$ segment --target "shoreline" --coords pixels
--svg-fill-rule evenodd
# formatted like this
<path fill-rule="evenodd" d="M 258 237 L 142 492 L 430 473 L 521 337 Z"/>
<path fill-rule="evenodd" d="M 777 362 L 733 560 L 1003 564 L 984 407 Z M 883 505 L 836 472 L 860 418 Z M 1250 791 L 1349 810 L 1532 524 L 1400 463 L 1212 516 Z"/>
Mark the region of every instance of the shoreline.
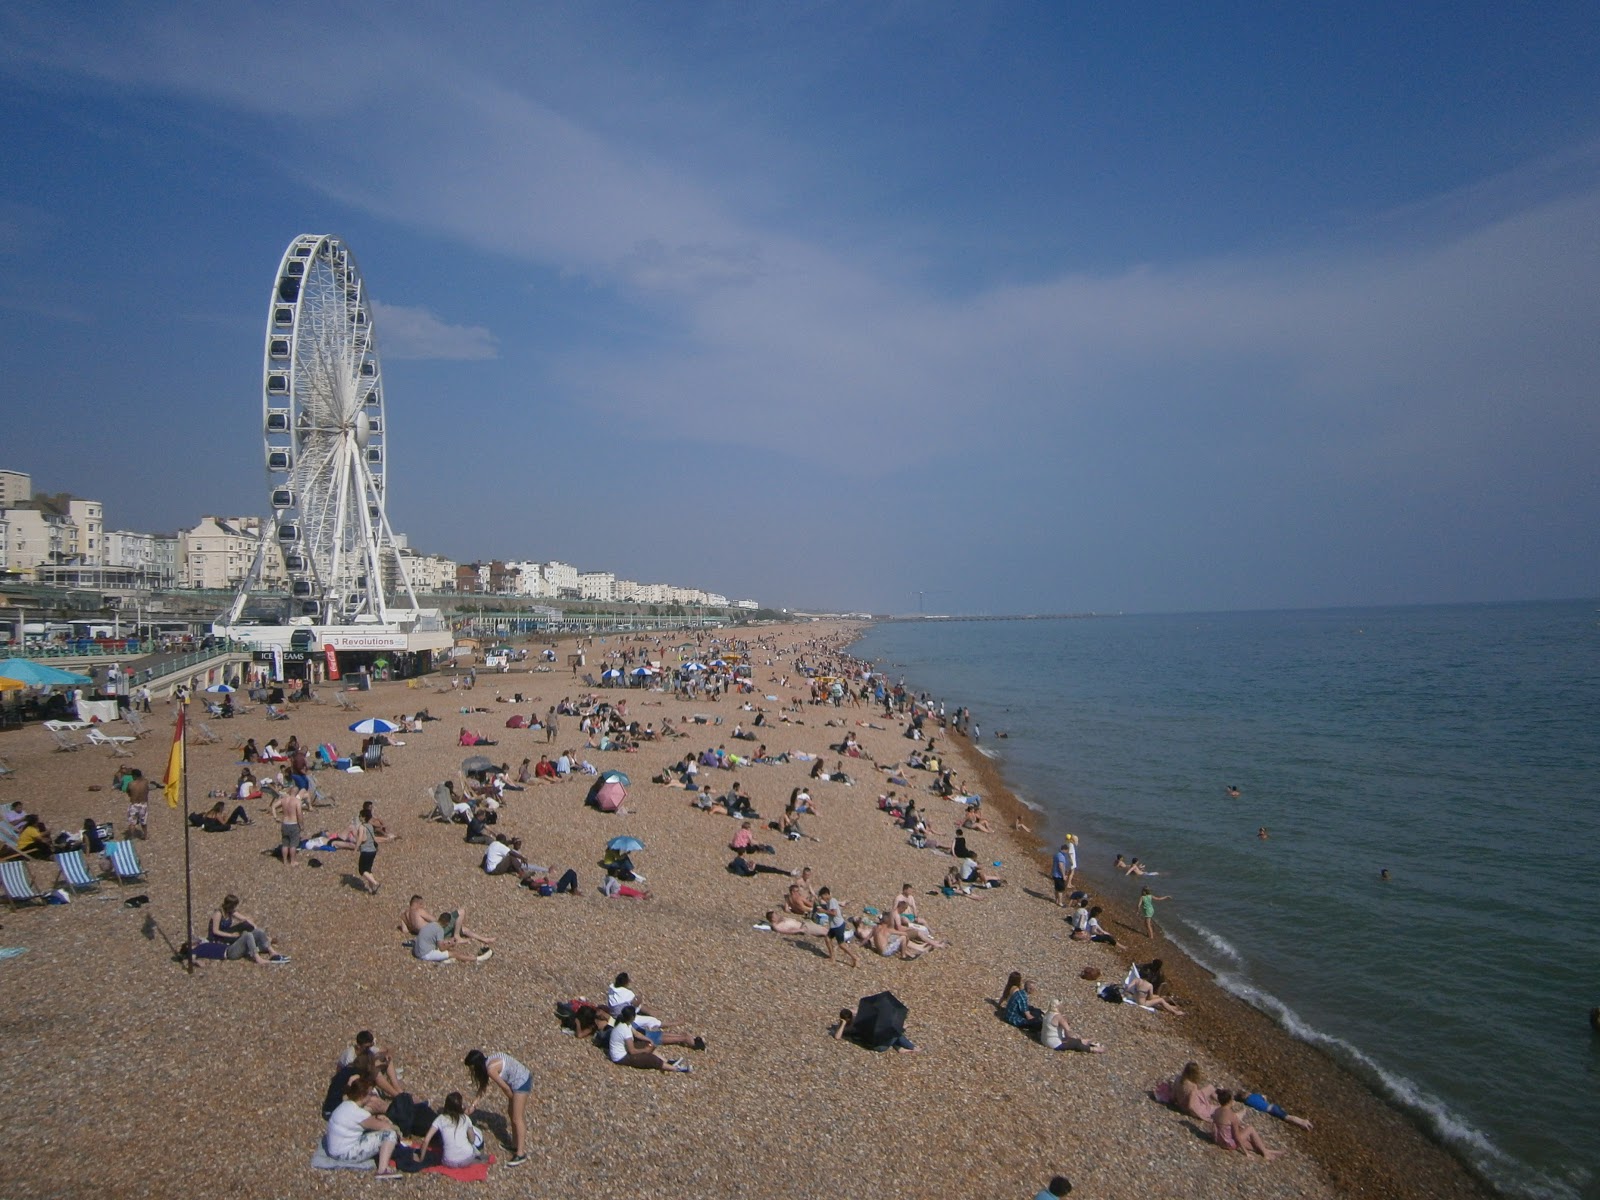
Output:
<path fill-rule="evenodd" d="M 1108 977 L 1127 949 L 1073 942 L 1024 864 L 1037 861 L 998 823 L 994 835 L 974 835 L 980 855 L 1009 857 L 1010 883 L 974 899 L 944 899 L 936 891 L 951 859 L 913 846 L 876 808 L 882 777 L 870 764 L 903 759 L 900 728 L 866 728 L 870 710 L 806 705 L 756 731 L 779 751 L 826 753 L 848 728 L 858 734 L 869 759 L 845 759 L 857 782 L 811 784 L 820 811 L 806 829 L 820 840 L 789 844 L 763 830 L 808 775 L 808 760 L 710 772 L 717 789 L 737 779 L 757 802 L 766 858 L 789 871 L 812 865 L 852 912 L 887 904 L 903 880 L 949 946 L 912 963 L 862 953 L 858 968 L 827 961 L 816 938 L 787 937 L 751 928 L 782 894 L 779 876 L 732 877 L 727 843 L 738 823 L 692 809 L 685 793 L 649 781 L 668 761 L 731 740 L 744 697 L 684 702 L 652 690 L 597 691 L 641 720 L 684 722 L 687 739 L 649 744 L 639 754 L 579 751 L 633 776 L 625 817 L 582 804 L 587 782 L 574 780 L 507 794 L 499 828 L 524 837 L 540 863 L 576 867 L 584 895 L 545 898 L 485 873 L 460 828 L 423 821 L 427 790 L 472 752 L 457 747 L 462 725 L 483 731 L 512 765 L 549 748 L 545 737 L 505 727 L 505 718 L 589 689 L 559 670 L 482 673 L 472 693 L 448 689 L 448 674 L 354 696 L 360 711 L 303 703 L 280 725 L 257 713 L 214 724 L 223 741 L 189 746 L 190 797 L 228 786 L 240 773 L 232 740 L 292 733 L 347 746 L 357 717 L 432 708 L 382 772 L 317 773 L 335 806 L 313 811 L 308 828 L 342 829 L 366 799 L 401 837 L 382 846 L 374 872 L 384 885 L 370 897 L 353 874 L 354 854 L 318 852 L 323 869 L 286 868 L 265 852 L 278 841 L 256 801 L 253 826 L 193 837 L 196 926 L 233 891 L 292 960 L 281 966 L 211 963 L 189 977 L 170 960 L 184 932 L 182 815 L 156 800 L 140 855 L 151 876 L 139 889 L 105 885 L 68 905 L 17 912 L 5 918 L 7 944 L 26 951 L 2 963 L 13 1027 L 36 1051 L 0 1076 L 0 1098 L 27 1115 L 45 1154 L 23 1156 L 10 1179 L 15 1196 L 166 1196 L 188 1189 L 202 1163 L 209 1185 L 247 1200 L 365 1185 L 308 1168 L 331 1062 L 357 1028 L 394 1047 L 403 1082 L 434 1104 L 463 1085 L 462 1052 L 507 1050 L 535 1071 L 529 1111 L 535 1178 L 549 1196 L 825 1194 L 837 1200 L 943 1196 L 954 1182 L 998 1197 L 1033 1195 L 1056 1172 L 1073 1178 L 1076 1196 L 1468 1196 L 1482 1194 L 1454 1161 L 1303 1043 L 1296 1042 L 1170 955 L 1174 988 L 1198 1010 L 1184 1019 L 1098 1002 L 1081 968 L 1098 965 Z M 121 827 L 124 806 L 107 779 L 122 760 L 159 780 L 174 710 L 157 704 L 153 734 L 131 745 L 129 759 L 59 752 L 37 728 L 0 735 L 0 749 L 17 769 L 5 797 L 22 800 L 53 828 L 113 819 Z M 598 993 L 626 969 L 653 1010 L 708 1038 L 689 1076 L 628 1070 L 561 1032 L 551 1004 Z M 1318 1124 L 1314 1134 L 1255 1121 L 1271 1145 L 1290 1152 L 1271 1164 L 1219 1152 L 1192 1122 L 1151 1101 L 1145 1089 L 1192 1057 L 1221 1082 L 1257 1085 Z M 414 962 L 395 931 L 399 911 L 415 890 L 435 909 L 463 909 L 470 928 L 497 938 L 487 962 L 446 969 Z M 997 1020 L 987 999 L 1014 968 L 1037 980 L 1103 1054 L 1054 1054 Z M 907 1006 L 919 1054 L 876 1055 L 827 1036 L 839 1006 L 891 989 Z M 641 838 L 650 902 L 595 896 L 599 850 L 619 832 Z M 797 647 L 853 628 L 845 625 L 763 627 L 754 633 L 790 648 L 757 651 L 757 691 L 782 703 Z M 942 743 L 972 780 L 982 778 L 1001 821 L 1005 790 L 958 738 Z M 106 1063 L 89 1084 L 62 1091 L 60 1065 L 88 1058 Z M 491 1098 L 480 1125 L 503 1163 L 504 1107 Z M 522 1195 L 527 1175 L 494 1167 L 483 1194 Z M 148 1113 L 167 1114 L 158 1150 L 147 1139 Z M 584 746 L 572 717 L 555 747 Z M 94 1153 L 75 1153 L 83 1127 L 99 1137 Z M 48 863 L 31 864 L 40 888 L 55 874 Z M 932 811 L 943 836 L 955 806 Z M 632 639 L 596 643 L 590 661 Z M 143 892 L 149 905 L 129 910 L 121 901 Z"/>
<path fill-rule="evenodd" d="M 1080 865 L 1076 884 L 1106 906 L 1107 926 L 1119 940 L 1112 952 L 1125 969 L 1137 959 L 1162 958 L 1171 994 L 1182 997 L 1187 1009 L 1184 1031 L 1193 1042 L 1232 1070 L 1234 1078 L 1265 1090 L 1288 1110 L 1312 1118 L 1316 1132 L 1302 1143 L 1340 1194 L 1407 1197 L 1493 1197 L 1499 1194 L 1407 1112 L 1385 1099 L 1355 1072 L 1319 1048 L 1296 1037 L 1266 1013 L 1218 984 L 1213 974 L 1164 936 L 1148 943 L 1117 895 L 1123 881 Z M 1052 816 L 1023 802 L 1005 779 L 1004 758 L 986 756 L 952 726 L 942 733 L 942 746 L 960 759 L 962 776 L 973 783 L 997 832 L 1016 847 L 1018 860 L 1031 864 L 1043 889 L 1049 889 L 1050 864 L 1056 846 L 1039 831 L 1013 829 L 1015 819 L 1034 826 Z M 844 648 L 847 654 L 872 625 L 861 624 Z M 907 686 L 914 694 L 926 689 L 908 678 Z"/>

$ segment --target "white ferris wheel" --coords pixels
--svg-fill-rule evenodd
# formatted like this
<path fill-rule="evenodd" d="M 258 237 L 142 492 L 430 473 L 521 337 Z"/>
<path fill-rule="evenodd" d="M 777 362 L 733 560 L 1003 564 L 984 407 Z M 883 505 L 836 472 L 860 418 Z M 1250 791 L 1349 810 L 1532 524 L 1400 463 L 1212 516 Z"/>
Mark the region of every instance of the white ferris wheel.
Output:
<path fill-rule="evenodd" d="M 264 449 L 273 518 L 261 548 L 274 539 L 282 552 L 294 617 L 324 624 L 387 621 L 419 610 L 385 512 L 387 431 L 380 369 L 370 303 L 355 258 L 340 238 L 301 234 L 288 245 L 275 278 L 266 331 L 263 373 Z M 405 594 L 404 614 L 391 604 L 390 591 Z M 244 605 L 243 588 L 233 618 Z"/>

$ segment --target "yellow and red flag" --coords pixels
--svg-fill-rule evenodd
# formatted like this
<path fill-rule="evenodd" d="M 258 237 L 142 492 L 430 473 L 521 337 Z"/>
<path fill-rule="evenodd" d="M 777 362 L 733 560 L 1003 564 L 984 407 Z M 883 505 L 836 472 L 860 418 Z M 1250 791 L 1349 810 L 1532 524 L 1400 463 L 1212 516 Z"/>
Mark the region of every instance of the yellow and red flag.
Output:
<path fill-rule="evenodd" d="M 162 789 L 170 808 L 179 808 L 182 792 L 185 759 L 185 727 L 186 713 L 180 708 L 175 725 L 174 737 L 170 752 L 165 775 L 162 784 Z"/>

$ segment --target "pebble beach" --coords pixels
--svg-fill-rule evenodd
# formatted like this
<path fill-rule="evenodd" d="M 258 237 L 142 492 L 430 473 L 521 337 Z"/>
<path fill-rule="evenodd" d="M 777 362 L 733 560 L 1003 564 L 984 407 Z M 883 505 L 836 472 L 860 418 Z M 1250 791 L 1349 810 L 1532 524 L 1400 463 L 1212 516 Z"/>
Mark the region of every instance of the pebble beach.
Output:
<path fill-rule="evenodd" d="M 1009 826 L 1032 815 L 1009 794 L 993 763 L 952 736 L 939 741 L 997 831 L 968 835 L 982 862 L 1000 861 L 1007 884 L 971 898 L 937 894 L 951 858 L 914 846 L 876 804 L 882 791 L 911 792 L 947 842 L 964 809 L 927 791 L 932 774 L 909 772 L 910 789 L 888 784 L 872 764 L 900 763 L 913 746 L 879 708 L 787 704 L 805 692 L 793 663 L 796 646 L 846 647 L 856 626 L 822 623 L 764 629 L 753 653 L 755 695 L 684 701 L 652 689 L 600 690 L 641 722 L 669 718 L 690 736 L 627 753 L 585 749 L 575 718 L 564 716 L 556 743 L 505 722 L 592 691 L 565 669 L 480 672 L 473 691 L 450 690 L 447 677 L 377 684 L 349 712 L 330 702 L 293 706 L 291 721 L 268 723 L 263 709 L 212 725 L 221 743 L 188 747 L 191 807 L 238 778 L 237 740 L 287 736 L 354 749 L 351 721 L 428 709 L 440 719 L 399 737 L 383 771 L 317 773 L 334 806 L 307 813 L 306 828 L 340 831 L 369 800 L 392 832 L 374 867 L 381 894 L 360 888 L 352 852 L 304 852 L 294 868 L 272 857 L 278 827 L 257 801 L 251 826 L 191 836 L 195 930 L 229 891 L 270 933 L 289 963 L 208 962 L 189 974 L 174 959 L 185 936 L 183 816 L 152 794 L 149 840 L 137 846 L 149 880 L 5 915 L 0 945 L 26 950 L 0 963 L 12 1039 L 0 1095 L 31 1141 L 7 1166 L 7 1196 L 335 1195 L 383 1190 L 590 1197 L 779 1195 L 931 1198 L 958 1190 L 1025 1199 L 1061 1173 L 1080 1197 L 1467 1197 L 1484 1194 L 1459 1163 L 1330 1061 L 1222 991 L 1160 938 L 1150 941 L 1115 881 L 1079 871 L 1118 947 L 1071 941 L 1051 892 L 1047 848 Z M 499 1160 L 482 1186 L 422 1174 L 382 1185 L 369 1173 L 312 1170 L 322 1097 L 337 1055 L 363 1027 L 392 1049 L 405 1086 L 432 1103 L 467 1087 L 466 1050 L 505 1051 L 533 1068 L 529 1164 L 511 1170 L 502 1106 L 489 1097 L 477 1118 Z M 854 913 L 888 906 L 903 882 L 913 884 L 921 914 L 949 946 L 908 962 L 858 951 L 859 968 L 828 961 L 819 940 L 753 928 L 781 899 L 786 879 L 728 874 L 735 820 L 694 810 L 686 793 L 650 781 L 685 753 L 719 745 L 747 754 L 728 734 L 764 707 L 768 752 L 822 754 L 852 731 L 868 758 L 845 760 L 852 784 L 812 782 L 814 841 L 789 842 L 767 828 L 811 766 L 800 761 L 701 773 L 719 794 L 736 779 L 761 813 L 756 839 L 777 846 L 763 861 L 812 871 Z M 577 870 L 581 895 L 547 897 L 485 873 L 461 826 L 427 821 L 432 789 L 474 752 L 511 764 L 563 749 L 632 778 L 625 816 L 584 807 L 587 777 L 507 793 L 497 828 L 520 837 L 533 862 Z M 57 829 L 125 818 L 111 772 L 124 760 L 161 779 L 174 709 L 158 700 L 148 735 L 121 761 L 96 748 L 65 753 L 38 727 L 0 735 L 0 752 L 14 769 L 0 790 Z M 597 999 L 624 969 L 649 1009 L 706 1038 L 689 1075 L 625 1070 L 561 1029 L 552 1005 L 579 995 Z M 1270 1163 L 1217 1149 L 1198 1124 L 1151 1099 L 1149 1089 L 1193 1058 L 1221 1085 L 1247 1084 L 1315 1123 L 1310 1133 L 1252 1112 L 1250 1121 L 1284 1157 Z M 413 959 L 396 924 L 411 893 L 495 939 L 492 959 L 437 968 Z M 1035 1004 L 1058 998 L 1075 1031 L 1106 1046 L 1104 1055 L 1054 1053 L 997 1019 L 992 1003 L 1012 969 L 1039 981 Z M 917 1054 L 877 1054 L 827 1035 L 838 1008 L 887 989 L 906 1004 Z M 1184 1018 L 1100 1002 L 1083 969 L 1120 980 L 1130 961 L 1162 957 Z M 638 837 L 651 900 L 601 898 L 599 857 L 617 834 Z M 456 744 L 463 725 L 499 743 L 475 752 Z M 53 864 L 30 864 L 40 889 L 55 879 Z M 1109 859 L 1100 847 L 1080 847 L 1080 863 Z"/>

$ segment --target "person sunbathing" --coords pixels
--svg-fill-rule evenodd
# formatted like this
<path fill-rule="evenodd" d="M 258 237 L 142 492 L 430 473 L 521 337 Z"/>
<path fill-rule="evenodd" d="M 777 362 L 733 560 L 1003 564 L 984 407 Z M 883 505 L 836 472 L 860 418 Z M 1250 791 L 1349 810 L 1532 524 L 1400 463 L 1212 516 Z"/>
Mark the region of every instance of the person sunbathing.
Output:
<path fill-rule="evenodd" d="M 1150 981 L 1137 977 L 1132 983 L 1123 986 L 1123 995 L 1143 1008 L 1156 1011 L 1168 1012 L 1181 1017 L 1185 1015 L 1185 1011 L 1162 997 L 1156 995 Z"/>
<path fill-rule="evenodd" d="M 823 925 L 802 919 L 790 912 L 780 912 L 776 910 L 769 910 L 764 914 L 765 922 L 773 931 L 781 934 L 796 935 L 806 934 L 816 936 L 825 936 L 827 931 Z"/>
<path fill-rule="evenodd" d="M 894 931 L 887 920 L 869 926 L 857 921 L 855 927 L 856 937 L 860 944 L 886 958 L 892 957 L 908 960 L 918 958 L 930 948 L 926 944 L 915 942 L 907 934 Z"/>
<path fill-rule="evenodd" d="M 1235 1105 L 1235 1096 L 1230 1089 L 1219 1089 L 1216 1094 L 1217 1106 L 1212 1118 L 1212 1136 L 1218 1146 L 1245 1154 L 1255 1151 L 1268 1161 L 1281 1156 L 1284 1152 L 1269 1149 L 1258 1132 L 1248 1125 Z"/>
<path fill-rule="evenodd" d="M 1218 1105 L 1218 1090 L 1206 1080 L 1202 1068 L 1191 1060 L 1165 1089 L 1157 1088 L 1158 1100 L 1165 1094 L 1173 1107 L 1203 1123 L 1211 1123 Z M 1236 1089 L 1234 1095 L 1249 1107 L 1308 1131 L 1314 1127 L 1309 1120 L 1287 1112 L 1259 1092 Z"/>

